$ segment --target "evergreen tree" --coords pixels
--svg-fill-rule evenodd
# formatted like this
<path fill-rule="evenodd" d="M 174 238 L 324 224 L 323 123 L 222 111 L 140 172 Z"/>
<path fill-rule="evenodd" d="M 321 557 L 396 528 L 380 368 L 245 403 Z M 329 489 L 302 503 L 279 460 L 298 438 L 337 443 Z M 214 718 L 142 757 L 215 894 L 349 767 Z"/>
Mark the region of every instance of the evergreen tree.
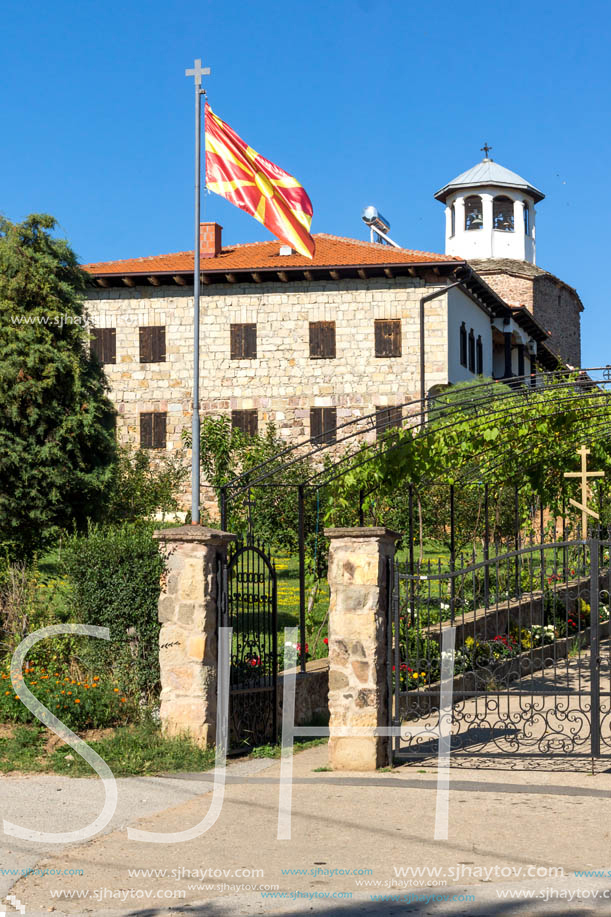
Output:
<path fill-rule="evenodd" d="M 52 541 L 62 526 L 82 525 L 88 517 L 97 517 L 115 459 L 114 410 L 106 394 L 107 385 L 100 364 L 89 356 L 88 335 L 83 299 L 86 277 L 68 243 L 52 235 L 57 222 L 51 216 L 33 214 L 17 225 L 0 218 L 0 546 L 16 557 L 26 557 Z"/>

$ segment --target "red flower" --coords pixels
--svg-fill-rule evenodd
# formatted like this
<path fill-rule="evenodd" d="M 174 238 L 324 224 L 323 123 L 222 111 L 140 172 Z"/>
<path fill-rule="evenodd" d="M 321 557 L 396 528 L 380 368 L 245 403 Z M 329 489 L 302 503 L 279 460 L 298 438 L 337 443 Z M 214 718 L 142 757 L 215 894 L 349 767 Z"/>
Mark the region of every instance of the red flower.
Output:
<path fill-rule="evenodd" d="M 329 642 L 327 637 L 326 637 L 323 639 L 323 643 L 326 645 L 328 645 L 328 641 Z"/>

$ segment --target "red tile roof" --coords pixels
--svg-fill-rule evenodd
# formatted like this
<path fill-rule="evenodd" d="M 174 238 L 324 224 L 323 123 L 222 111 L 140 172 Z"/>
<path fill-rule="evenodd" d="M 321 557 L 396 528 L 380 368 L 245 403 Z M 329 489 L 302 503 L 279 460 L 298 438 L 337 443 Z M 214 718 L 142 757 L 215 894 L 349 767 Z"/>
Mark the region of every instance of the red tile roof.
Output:
<path fill-rule="evenodd" d="M 298 254 L 280 256 L 280 243 L 276 241 L 250 243 L 223 247 L 219 256 L 201 259 L 201 271 L 253 271 L 269 269 L 312 268 L 324 268 L 404 264 L 421 264 L 463 262 L 460 258 L 441 254 L 393 248 L 389 246 L 320 233 L 315 235 L 316 253 L 312 260 Z M 193 251 L 82 265 L 84 270 L 93 275 L 176 273 L 193 271 Z"/>

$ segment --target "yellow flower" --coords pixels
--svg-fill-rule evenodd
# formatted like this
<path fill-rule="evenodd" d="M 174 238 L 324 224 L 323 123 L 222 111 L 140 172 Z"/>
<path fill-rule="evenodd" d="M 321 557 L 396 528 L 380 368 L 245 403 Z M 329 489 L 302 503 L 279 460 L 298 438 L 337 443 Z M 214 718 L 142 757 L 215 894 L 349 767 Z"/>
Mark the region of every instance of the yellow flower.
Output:
<path fill-rule="evenodd" d="M 10 695 L 11 693 L 11 691 L 5 691 L 5 695 Z"/>
<path fill-rule="evenodd" d="M 426 676 L 426 672 L 421 672 L 420 675 L 421 677 L 425 677 Z"/>
<path fill-rule="evenodd" d="M 63 695 L 66 693 L 65 690 L 62 690 L 60 693 Z"/>
<path fill-rule="evenodd" d="M 119 693 L 119 689 L 117 688 L 115 688 L 113 689 L 114 693 Z"/>

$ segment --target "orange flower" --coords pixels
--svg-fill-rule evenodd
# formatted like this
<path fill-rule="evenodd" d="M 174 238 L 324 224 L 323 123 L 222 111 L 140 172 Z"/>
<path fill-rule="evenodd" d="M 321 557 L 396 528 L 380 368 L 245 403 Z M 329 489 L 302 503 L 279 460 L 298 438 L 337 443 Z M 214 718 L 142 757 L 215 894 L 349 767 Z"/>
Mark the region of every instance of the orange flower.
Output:
<path fill-rule="evenodd" d="M 5 691 L 5 695 L 10 695 L 11 693 L 11 691 Z"/>
<path fill-rule="evenodd" d="M 119 693 L 119 689 L 117 688 L 112 689 L 114 690 L 114 693 Z"/>
<path fill-rule="evenodd" d="M 67 693 L 69 696 L 73 694 L 71 693 L 73 692 L 69 691 Z"/>
<path fill-rule="evenodd" d="M 126 698 L 124 697 L 120 699 L 121 701 L 121 703 L 126 703 Z"/>
<path fill-rule="evenodd" d="M 80 702 L 80 701 L 77 697 L 74 702 L 75 704 L 79 704 Z"/>
<path fill-rule="evenodd" d="M 62 690 L 60 693 L 63 695 L 66 693 L 65 690 Z"/>

